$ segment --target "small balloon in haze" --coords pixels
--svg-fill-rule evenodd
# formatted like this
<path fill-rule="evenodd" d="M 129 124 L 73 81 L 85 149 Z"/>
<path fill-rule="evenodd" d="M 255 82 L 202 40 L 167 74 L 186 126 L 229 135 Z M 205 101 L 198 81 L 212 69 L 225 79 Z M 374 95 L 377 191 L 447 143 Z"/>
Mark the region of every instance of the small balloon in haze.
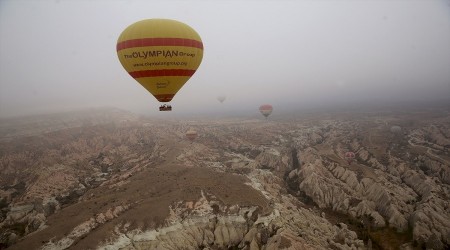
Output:
<path fill-rule="evenodd" d="M 191 129 L 187 131 L 186 134 L 187 139 L 191 141 L 192 142 L 196 139 L 198 135 L 196 131 Z"/>
<path fill-rule="evenodd" d="M 346 152 L 344 156 L 349 166 L 351 164 L 355 157 L 355 153 L 350 151 L 349 151 L 347 152 Z"/>
<path fill-rule="evenodd" d="M 264 104 L 259 107 L 259 110 L 263 116 L 267 117 L 266 118 L 272 113 L 273 109 L 272 105 L 268 104 Z"/>
<path fill-rule="evenodd" d="M 220 103 L 222 103 L 226 100 L 226 96 L 222 95 L 220 96 L 218 96 L 217 99 Z"/>
<path fill-rule="evenodd" d="M 127 72 L 159 101 L 164 103 L 169 102 L 173 99 L 175 95 L 191 77 L 195 73 L 201 62 L 203 57 L 203 44 L 201 39 L 197 32 L 189 26 L 181 22 L 167 19 L 149 19 L 139 21 L 127 27 L 121 34 L 118 39 L 116 49 L 119 60 Z M 172 109 L 166 108 L 161 106 L 160 111 L 169 111 Z"/>
<path fill-rule="evenodd" d="M 403 131 L 402 130 L 400 126 L 396 126 L 395 124 L 395 126 L 391 126 L 390 131 L 395 134 L 399 134 Z"/>

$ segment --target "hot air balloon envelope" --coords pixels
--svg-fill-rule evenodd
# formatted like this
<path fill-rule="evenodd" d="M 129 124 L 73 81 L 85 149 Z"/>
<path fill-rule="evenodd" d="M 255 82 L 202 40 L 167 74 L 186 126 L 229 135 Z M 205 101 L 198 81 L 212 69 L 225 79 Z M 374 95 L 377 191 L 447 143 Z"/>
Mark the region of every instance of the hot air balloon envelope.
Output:
<path fill-rule="evenodd" d="M 227 96 L 218 96 L 217 99 L 220 103 L 223 103 L 225 101 L 226 97 Z"/>
<path fill-rule="evenodd" d="M 272 105 L 268 104 L 264 104 L 259 107 L 259 110 L 263 116 L 267 117 L 266 118 L 272 113 L 273 109 Z"/>
<path fill-rule="evenodd" d="M 346 152 L 344 156 L 348 163 L 350 165 L 353 160 L 355 157 L 355 153 L 353 152 Z"/>
<path fill-rule="evenodd" d="M 401 133 L 402 130 L 400 126 L 392 126 L 390 129 L 391 132 L 395 134 L 397 134 Z"/>
<path fill-rule="evenodd" d="M 187 25 L 178 21 L 166 19 L 147 19 L 132 24 L 125 29 L 118 38 L 117 45 L 117 54 L 120 62 L 127 72 L 156 98 L 160 102 L 170 102 L 175 95 L 196 71 L 202 61 L 203 53 L 203 46 L 201 38 L 194 29 Z"/>
<path fill-rule="evenodd" d="M 197 133 L 197 132 L 193 130 L 190 130 L 186 132 L 186 136 L 191 142 L 195 140 L 196 139 L 198 134 Z"/>

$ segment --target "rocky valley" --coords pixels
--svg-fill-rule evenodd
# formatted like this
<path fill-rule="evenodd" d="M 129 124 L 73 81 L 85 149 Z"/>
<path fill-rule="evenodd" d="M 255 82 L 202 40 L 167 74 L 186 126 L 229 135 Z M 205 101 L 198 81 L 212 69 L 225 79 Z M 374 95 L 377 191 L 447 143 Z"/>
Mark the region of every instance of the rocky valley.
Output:
<path fill-rule="evenodd" d="M 398 112 L 357 112 L 288 114 L 268 117 L 243 117 L 163 119 L 140 116 L 118 109 L 96 109 L 88 111 L 18 118 L 2 118 L 0 128 L 0 249 L 293 249 L 448 249 L 450 245 L 450 115 L 449 109 L 417 110 Z M 186 140 L 185 132 L 193 129 L 199 135 L 194 141 Z M 345 152 L 354 152 L 355 158 L 347 162 Z M 401 127 L 401 132 L 394 132 L 389 129 L 395 125 Z"/>

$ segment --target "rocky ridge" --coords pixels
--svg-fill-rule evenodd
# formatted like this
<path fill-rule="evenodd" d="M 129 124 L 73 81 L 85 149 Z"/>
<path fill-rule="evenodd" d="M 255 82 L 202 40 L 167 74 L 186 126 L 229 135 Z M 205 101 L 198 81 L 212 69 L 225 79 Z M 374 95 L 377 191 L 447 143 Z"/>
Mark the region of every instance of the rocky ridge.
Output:
<path fill-rule="evenodd" d="M 47 249 L 85 249 L 90 248 L 113 249 L 136 249 L 140 248 L 161 249 L 221 249 L 234 247 L 240 249 L 337 249 L 394 248 L 407 249 L 424 247 L 443 250 L 450 245 L 449 190 L 449 175 L 448 130 L 450 117 L 442 116 L 431 120 L 406 117 L 388 118 L 375 116 L 366 118 L 338 119 L 340 118 L 265 121 L 259 120 L 225 120 L 221 123 L 204 121 L 164 122 L 134 119 L 112 123 L 83 125 L 32 136 L 25 139 L 7 137 L 8 144 L 0 144 L 2 151 L 0 166 L 4 174 L 1 178 L 1 243 L 20 249 L 24 245 Z M 247 180 L 248 192 L 258 192 L 264 197 L 251 200 L 243 194 L 232 194 L 233 186 L 221 181 L 226 175 L 229 181 Z M 57 219 L 74 212 L 80 203 L 89 210 L 76 217 L 57 233 L 52 233 L 52 228 L 59 226 Z M 403 135 L 391 135 L 387 121 L 400 123 L 404 131 Z M 187 129 L 195 129 L 200 136 L 192 143 L 185 142 L 184 134 Z M 355 151 L 356 159 L 348 165 L 343 156 L 346 151 Z M 164 178 L 159 189 L 144 181 L 154 174 L 154 181 Z M 214 172 L 200 177 L 198 168 Z M 173 165 L 177 171 L 166 168 Z"/>

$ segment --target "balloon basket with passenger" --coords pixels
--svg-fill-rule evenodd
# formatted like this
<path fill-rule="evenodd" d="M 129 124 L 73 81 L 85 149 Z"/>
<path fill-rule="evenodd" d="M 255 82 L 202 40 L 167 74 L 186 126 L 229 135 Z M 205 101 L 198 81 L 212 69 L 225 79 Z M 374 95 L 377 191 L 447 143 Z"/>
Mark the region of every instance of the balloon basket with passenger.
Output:
<path fill-rule="evenodd" d="M 169 104 L 164 104 L 159 107 L 159 111 L 172 111 L 172 106 Z"/>

